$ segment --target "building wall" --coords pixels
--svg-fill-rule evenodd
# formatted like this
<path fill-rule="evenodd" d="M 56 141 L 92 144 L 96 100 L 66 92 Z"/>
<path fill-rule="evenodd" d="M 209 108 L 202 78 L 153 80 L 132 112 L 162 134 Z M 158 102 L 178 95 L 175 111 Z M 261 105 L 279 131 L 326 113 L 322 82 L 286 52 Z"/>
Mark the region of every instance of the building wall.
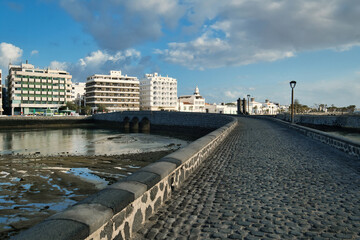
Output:
<path fill-rule="evenodd" d="M 0 68 L 0 115 L 2 115 L 3 111 L 2 100 L 3 96 L 2 93 L 2 71 Z"/>
<path fill-rule="evenodd" d="M 56 110 L 60 107 L 66 104 L 67 101 L 71 101 L 72 77 L 68 72 L 60 70 L 42 69 L 37 68 L 35 69 L 33 65 L 29 64 L 18 65 L 9 65 L 9 74 L 7 79 L 8 83 L 8 91 L 9 103 L 12 115 L 25 114 L 30 114 L 44 112 L 48 109 Z"/>
<path fill-rule="evenodd" d="M 167 77 L 162 76 L 157 73 L 151 74 L 145 74 L 144 78 L 140 80 L 140 102 L 142 110 L 150 110 L 154 111 L 165 110 L 176 110 L 177 102 L 177 79 L 173 78 L 166 76 Z"/>
<path fill-rule="evenodd" d="M 104 105 L 109 112 L 117 111 L 138 110 L 140 109 L 139 94 L 139 80 L 135 77 L 124 75 L 121 74 L 121 71 L 110 71 L 110 75 L 100 75 L 96 74 L 89 77 L 87 79 L 85 90 L 86 105 L 91 107 L 93 111 L 97 111 L 99 105 Z"/>
<path fill-rule="evenodd" d="M 200 95 L 198 86 L 196 87 L 193 95 L 189 95 L 181 96 L 178 98 L 178 110 L 182 112 L 206 112 L 205 107 L 205 99 Z"/>

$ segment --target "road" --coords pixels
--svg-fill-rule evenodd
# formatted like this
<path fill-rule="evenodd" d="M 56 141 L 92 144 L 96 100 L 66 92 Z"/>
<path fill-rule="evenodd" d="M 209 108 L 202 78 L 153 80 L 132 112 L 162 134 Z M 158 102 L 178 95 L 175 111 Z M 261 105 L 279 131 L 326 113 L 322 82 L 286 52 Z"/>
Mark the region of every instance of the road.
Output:
<path fill-rule="evenodd" d="M 310 139 L 273 121 L 247 118 L 239 118 L 239 125 L 205 162 L 203 166 L 188 179 L 181 188 L 175 190 L 172 196 L 146 224 L 133 237 L 133 239 L 286 239 L 330 239 L 360 239 L 360 164 L 358 160 L 328 146 Z"/>

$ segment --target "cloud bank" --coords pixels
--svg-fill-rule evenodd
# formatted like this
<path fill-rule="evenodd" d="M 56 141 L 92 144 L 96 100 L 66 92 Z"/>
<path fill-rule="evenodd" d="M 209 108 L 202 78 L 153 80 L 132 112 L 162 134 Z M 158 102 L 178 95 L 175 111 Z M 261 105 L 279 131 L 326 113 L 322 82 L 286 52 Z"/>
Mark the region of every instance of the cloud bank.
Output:
<path fill-rule="evenodd" d="M 154 41 L 163 37 L 167 39 L 183 39 L 179 41 L 172 40 L 165 48 L 156 49 L 155 53 L 164 61 L 194 69 L 221 68 L 219 67 L 243 65 L 265 61 L 272 61 L 292 57 L 298 52 L 325 49 L 333 49 L 339 51 L 343 51 L 360 44 L 360 29 L 357 25 L 360 21 L 360 1 L 356 0 L 290 0 L 229 0 L 225 1 L 211 0 L 140 0 L 136 1 L 118 0 L 103 1 L 67 0 L 60 0 L 61 6 L 77 21 L 83 26 L 84 31 L 92 35 L 97 43 L 104 49 L 115 51 L 123 50 L 148 41 Z"/>

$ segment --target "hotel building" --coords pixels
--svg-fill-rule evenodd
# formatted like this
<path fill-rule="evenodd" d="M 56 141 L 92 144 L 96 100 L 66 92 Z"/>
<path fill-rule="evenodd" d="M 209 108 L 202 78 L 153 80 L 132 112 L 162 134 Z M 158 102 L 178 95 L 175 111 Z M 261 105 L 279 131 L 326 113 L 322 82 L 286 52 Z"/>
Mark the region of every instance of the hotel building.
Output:
<path fill-rule="evenodd" d="M 81 107 L 84 106 L 85 95 L 85 91 L 86 83 L 82 82 L 78 82 L 80 83 L 73 83 L 72 86 L 72 101 L 77 105 Z"/>
<path fill-rule="evenodd" d="M 140 82 L 140 101 L 142 110 L 149 110 L 153 111 L 164 110 L 176 111 L 177 103 L 177 80 L 173 78 L 166 76 L 167 77 L 162 76 L 157 73 L 151 74 L 145 74 L 145 76 Z"/>
<path fill-rule="evenodd" d="M 15 65 L 9 65 L 9 74 L 7 78 L 8 88 L 9 106 L 11 110 L 11 115 L 28 114 L 44 114 L 47 112 L 53 112 L 58 110 L 61 106 L 65 105 L 67 101 L 71 101 L 72 77 L 68 72 L 61 70 L 41 69 L 37 68 L 35 69 L 33 65 L 26 63 L 27 64 Z"/>
<path fill-rule="evenodd" d="M 135 77 L 128 76 L 126 75 L 122 75 L 121 71 L 110 71 L 110 75 L 102 75 L 96 74 L 91 76 L 87 78 L 86 86 L 85 89 L 86 93 L 85 95 L 86 105 L 91 107 L 93 112 L 98 110 L 99 105 L 103 105 L 109 112 L 116 111 L 124 111 L 129 110 L 136 111 L 140 109 L 139 96 L 139 80 Z"/>

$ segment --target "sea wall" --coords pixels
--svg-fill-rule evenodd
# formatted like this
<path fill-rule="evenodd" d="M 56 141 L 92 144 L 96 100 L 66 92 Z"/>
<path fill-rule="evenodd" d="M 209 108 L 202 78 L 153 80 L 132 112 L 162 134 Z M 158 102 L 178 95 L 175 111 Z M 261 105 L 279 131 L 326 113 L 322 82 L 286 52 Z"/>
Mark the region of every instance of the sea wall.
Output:
<path fill-rule="evenodd" d="M 295 115 L 294 122 L 299 124 L 312 125 L 324 126 L 333 127 L 345 128 L 354 129 L 360 129 L 360 115 Z M 289 115 L 291 114 L 279 114 L 275 117 L 277 118 L 286 121 L 290 121 L 291 116 Z"/>
<path fill-rule="evenodd" d="M 205 126 L 217 129 L 183 148 L 143 168 L 124 179 L 87 198 L 64 211 L 53 216 L 15 237 L 15 239 L 39 240 L 44 239 L 115 239 L 129 239 L 136 230 L 140 228 L 147 219 L 170 197 L 173 190 L 183 184 L 184 182 L 231 132 L 237 124 L 237 120 L 232 117 L 222 115 L 160 112 L 156 113 L 146 112 L 134 112 L 131 116 L 127 113 L 120 113 L 102 114 L 94 116 L 95 121 L 107 121 L 111 123 L 119 123 L 126 118 L 148 118 L 152 124 L 162 124 L 175 127 L 179 124 L 179 126 L 192 126 L 196 127 Z"/>
<path fill-rule="evenodd" d="M 56 127 L 73 126 L 79 124 L 89 123 L 93 122 L 92 117 L 80 116 L 0 116 L 0 129 L 9 128 L 23 128 L 46 127 Z"/>
<path fill-rule="evenodd" d="M 292 124 L 288 122 L 281 120 L 277 118 L 266 118 L 277 122 L 283 124 L 292 129 L 294 129 L 299 132 L 313 139 L 321 142 L 335 148 L 340 150 L 348 154 L 360 159 L 360 144 L 354 141 L 338 136 L 333 135 L 328 133 L 311 128 L 303 126 L 296 124 Z M 356 125 L 352 125 L 350 126 L 354 126 Z"/>

